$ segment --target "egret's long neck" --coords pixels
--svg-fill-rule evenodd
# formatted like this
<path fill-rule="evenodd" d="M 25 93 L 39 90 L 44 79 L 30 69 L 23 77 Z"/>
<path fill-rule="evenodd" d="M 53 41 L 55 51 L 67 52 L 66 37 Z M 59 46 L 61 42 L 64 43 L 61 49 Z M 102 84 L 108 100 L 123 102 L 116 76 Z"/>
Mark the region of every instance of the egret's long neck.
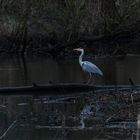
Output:
<path fill-rule="evenodd" d="M 79 64 L 82 65 L 82 60 L 84 53 L 83 49 L 82 51 L 81 49 L 81 53 L 79 57 Z"/>

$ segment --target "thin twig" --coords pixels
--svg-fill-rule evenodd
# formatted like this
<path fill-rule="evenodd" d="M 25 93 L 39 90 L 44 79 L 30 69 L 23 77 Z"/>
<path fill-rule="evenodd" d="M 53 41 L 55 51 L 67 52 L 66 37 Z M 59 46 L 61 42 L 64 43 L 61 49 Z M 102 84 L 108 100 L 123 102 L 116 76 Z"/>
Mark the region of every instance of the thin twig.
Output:
<path fill-rule="evenodd" d="M 7 133 L 13 128 L 17 121 L 16 119 L 14 122 L 13 120 L 13 122 L 3 134 L 4 135 L 0 136 L 0 140 L 2 140 L 5 136 L 6 138 Z"/>

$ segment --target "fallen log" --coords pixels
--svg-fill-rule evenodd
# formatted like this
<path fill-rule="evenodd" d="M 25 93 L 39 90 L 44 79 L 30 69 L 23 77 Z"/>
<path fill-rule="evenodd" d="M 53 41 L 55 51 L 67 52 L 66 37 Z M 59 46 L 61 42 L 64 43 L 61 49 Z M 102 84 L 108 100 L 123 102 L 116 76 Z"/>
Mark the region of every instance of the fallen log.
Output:
<path fill-rule="evenodd" d="M 0 95 L 49 95 L 51 96 L 56 95 L 54 96 L 58 95 L 62 95 L 75 94 L 76 91 L 76 93 L 83 92 L 94 91 L 94 88 L 96 87 L 84 84 L 55 84 L 41 85 L 33 84 L 32 86 L 28 86 L 14 87 L 4 87 L 0 88 Z"/>
<path fill-rule="evenodd" d="M 0 90 L 0 95 L 4 96 L 11 95 L 44 95 L 52 96 L 69 95 L 73 95 L 75 96 L 81 94 L 88 94 L 85 92 L 90 92 L 90 91 L 94 92 L 98 92 L 99 93 L 103 91 L 107 91 L 124 90 L 131 90 L 132 87 L 129 85 L 117 85 L 119 86 L 113 85 L 106 85 L 102 86 L 82 84 L 65 83 L 61 84 L 63 83 L 59 84 L 55 84 L 41 85 L 33 84 L 32 86 L 28 86 L 12 87 L 1 87 Z M 140 89 L 140 86 L 138 85 L 134 87 L 137 89 Z"/>

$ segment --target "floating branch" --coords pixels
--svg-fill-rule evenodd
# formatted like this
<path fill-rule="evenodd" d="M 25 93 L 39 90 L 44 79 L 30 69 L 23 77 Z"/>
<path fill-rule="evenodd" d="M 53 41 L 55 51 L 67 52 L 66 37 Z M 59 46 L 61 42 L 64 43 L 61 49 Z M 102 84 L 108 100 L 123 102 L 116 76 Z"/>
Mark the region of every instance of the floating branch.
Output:
<path fill-rule="evenodd" d="M 137 127 L 136 126 L 137 121 L 136 123 L 136 121 L 128 122 L 130 121 L 125 121 L 119 122 L 120 121 L 113 123 L 114 122 L 106 124 L 105 127 L 108 128 L 123 128 L 128 129 Z M 62 129 L 62 126 L 46 126 L 36 125 L 35 128 L 38 129 Z M 72 127 L 68 126 L 64 126 L 64 129 L 75 131 L 78 131 L 84 129 L 80 127 L 82 126 L 74 126 Z M 101 129 L 104 127 L 100 125 L 97 127 L 93 126 L 89 127 L 85 127 L 84 130 L 92 130 L 97 129 L 95 130 L 100 129 Z"/>

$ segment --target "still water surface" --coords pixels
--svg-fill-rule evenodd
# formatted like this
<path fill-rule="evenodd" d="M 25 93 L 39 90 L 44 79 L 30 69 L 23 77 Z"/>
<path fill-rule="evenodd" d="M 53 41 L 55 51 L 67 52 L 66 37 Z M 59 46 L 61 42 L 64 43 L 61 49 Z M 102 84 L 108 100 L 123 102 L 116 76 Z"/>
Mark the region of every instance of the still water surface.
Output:
<path fill-rule="evenodd" d="M 24 59 L 20 58 L 15 58 L 11 57 L 13 58 L 2 58 L 0 61 L 0 86 L 4 87 L 5 86 L 15 86 L 30 85 L 34 82 L 40 84 L 46 84 L 50 82 L 59 83 L 82 83 L 87 81 L 89 77 L 87 73 L 82 71 L 79 65 L 78 60 L 79 59 L 75 59 L 69 60 L 71 59 L 59 60 L 55 60 L 48 58 L 37 58 L 39 59 L 27 58 Z M 103 77 L 97 76 L 94 77 L 94 82 L 97 84 L 103 85 L 110 84 L 129 84 L 128 78 L 132 78 L 135 83 L 138 84 L 140 83 L 140 56 L 136 56 L 138 57 L 126 57 L 122 59 L 111 58 L 97 59 L 93 59 L 89 61 L 91 61 L 98 65 L 101 70 L 103 71 L 104 75 Z"/>
<path fill-rule="evenodd" d="M 60 100 L 59 102 L 48 102 L 48 97 L 40 97 L 42 98 L 34 97 L 0 97 L 0 136 L 5 133 L 7 129 L 16 119 L 16 125 L 6 134 L 5 139 L 10 140 L 65 140 L 121 140 L 135 140 L 137 137 L 136 123 L 136 119 L 138 114 L 138 109 L 140 105 L 136 101 L 133 105 L 129 97 L 126 96 L 127 93 L 121 93 L 124 95 L 109 96 L 105 94 L 99 95 L 93 95 L 85 97 L 80 97 L 77 99 Z M 15 86 L 32 85 L 33 82 L 40 84 L 46 84 L 50 82 L 59 83 L 82 83 L 87 81 L 89 75 L 82 71 L 78 63 L 78 59 L 55 60 L 48 58 L 24 58 L 26 59 L 12 57 L 6 58 L 0 58 L 0 87 L 11 86 Z M 108 85 L 129 84 L 128 78 L 132 78 L 136 84 L 140 84 L 140 56 L 134 57 L 129 56 L 122 59 L 112 58 L 107 58 L 103 59 L 101 58 L 89 60 L 100 66 L 98 67 L 103 71 L 104 75 L 103 77 L 95 76 L 95 83 L 99 85 Z M 71 129 L 51 129 L 47 127 L 40 127 L 43 126 L 61 126 L 65 125 Z M 129 124 L 117 124 L 112 120 L 119 121 L 125 121 Z M 84 116 L 84 112 L 88 113 Z"/>

